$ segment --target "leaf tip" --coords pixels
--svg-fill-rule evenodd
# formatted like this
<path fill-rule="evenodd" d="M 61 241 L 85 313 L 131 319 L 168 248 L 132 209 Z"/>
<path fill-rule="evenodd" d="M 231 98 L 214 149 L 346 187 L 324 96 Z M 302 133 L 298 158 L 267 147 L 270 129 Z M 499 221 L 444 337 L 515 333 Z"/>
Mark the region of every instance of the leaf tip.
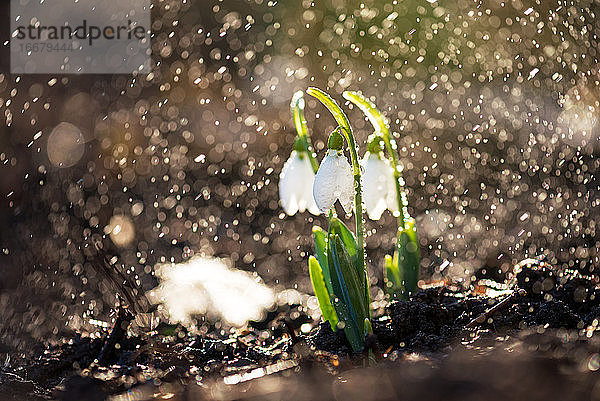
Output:
<path fill-rule="evenodd" d="M 312 228 L 312 232 L 315 233 L 322 233 L 325 231 L 319 226 L 313 226 Z"/>

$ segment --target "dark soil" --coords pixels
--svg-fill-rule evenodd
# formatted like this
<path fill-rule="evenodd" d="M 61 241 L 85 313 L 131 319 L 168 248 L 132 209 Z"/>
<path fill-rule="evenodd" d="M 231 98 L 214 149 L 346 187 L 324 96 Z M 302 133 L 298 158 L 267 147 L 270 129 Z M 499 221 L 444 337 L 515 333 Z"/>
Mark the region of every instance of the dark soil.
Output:
<path fill-rule="evenodd" d="M 60 345 L 39 347 L 33 358 L 15 357 L 4 364 L 0 384 L 0 392 L 12 399 L 104 400 L 110 395 L 126 394 L 136 400 L 152 399 L 158 394 L 176 399 L 198 400 L 211 399 L 337 399 L 341 400 L 434 399 L 463 400 L 550 399 L 573 400 L 596 399 L 600 397 L 596 371 L 600 368 L 600 343 L 595 335 L 600 311 L 600 297 L 595 280 L 574 273 L 559 275 L 546 263 L 530 260 L 518 265 L 509 288 L 492 298 L 489 287 L 466 291 L 440 287 L 421 290 L 410 301 L 391 301 L 384 314 L 373 320 L 374 335 L 368 339 L 364 354 L 352 354 L 343 332 L 333 332 L 327 323 L 318 324 L 306 337 L 296 333 L 307 318 L 297 306 L 271 313 L 265 321 L 253 323 L 247 330 L 228 336 L 190 336 L 183 327 L 163 326 L 149 335 L 127 338 L 119 329 L 103 338 L 76 337 Z"/>
<path fill-rule="evenodd" d="M 517 331 L 532 326 L 540 326 L 546 328 L 582 329 L 592 324 L 600 311 L 600 294 L 595 281 L 578 275 L 557 277 L 549 265 L 543 262 L 529 260 L 519 266 L 520 271 L 516 275 L 516 287 L 509 299 L 505 307 L 488 316 L 476 326 L 480 330 L 486 330 L 498 334 L 513 334 Z M 405 352 L 439 352 L 473 333 L 465 328 L 474 318 L 483 313 L 504 298 L 492 298 L 484 296 L 476 296 L 468 292 L 452 291 L 446 287 L 438 287 L 420 291 L 409 301 L 396 301 L 389 304 L 386 314 L 374 320 L 373 325 L 377 347 L 381 350 L 395 350 Z M 327 323 L 321 323 L 315 333 L 310 339 L 316 348 L 340 354 L 350 354 L 350 348 L 342 332 L 333 333 Z M 518 289 L 524 290 L 523 295 L 518 295 Z"/>

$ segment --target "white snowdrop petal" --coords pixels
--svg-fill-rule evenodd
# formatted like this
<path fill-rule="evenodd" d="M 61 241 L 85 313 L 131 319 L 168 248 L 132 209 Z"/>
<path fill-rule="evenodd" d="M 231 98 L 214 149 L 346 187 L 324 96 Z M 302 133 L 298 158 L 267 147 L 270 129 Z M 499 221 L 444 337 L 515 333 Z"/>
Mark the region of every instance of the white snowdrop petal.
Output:
<path fill-rule="evenodd" d="M 314 198 L 311 194 L 311 202 L 308 207 L 308 211 L 312 214 L 314 215 L 318 215 L 322 213 L 321 212 L 317 206 L 314 200 Z"/>
<path fill-rule="evenodd" d="M 289 200 L 285 205 L 285 207 L 282 203 L 282 206 L 284 210 L 289 216 L 293 216 L 294 215 L 299 211 L 299 207 L 298 200 L 294 197 L 293 197 L 289 199 Z"/>
<path fill-rule="evenodd" d="M 303 212 L 307 209 L 315 209 L 314 204 L 314 199 L 312 193 L 315 175 L 312 169 L 309 158 L 306 156 L 300 160 L 298 177 L 297 182 L 294 183 L 297 189 L 297 194 L 299 211 Z"/>
<path fill-rule="evenodd" d="M 339 194 L 338 198 L 346 214 L 351 214 L 354 206 L 354 181 L 352 169 L 345 156 L 341 155 L 338 159 L 338 186 Z"/>
<path fill-rule="evenodd" d="M 354 206 L 354 197 L 355 196 L 352 195 L 348 196 L 343 196 L 339 199 L 342 206 L 346 214 L 352 214 Z"/>
<path fill-rule="evenodd" d="M 316 175 L 313 190 L 314 199 L 318 208 L 321 212 L 326 213 L 334 205 L 335 201 L 339 199 L 346 213 L 350 214 L 353 208 L 354 194 L 354 185 L 352 171 L 351 167 L 343 153 L 333 150 L 329 150 L 322 162 Z"/>
<path fill-rule="evenodd" d="M 379 220 L 381 216 L 387 207 L 387 203 L 386 198 L 376 194 L 370 193 L 367 196 L 367 192 L 364 192 L 364 196 L 365 208 L 368 215 L 371 220 Z M 366 187 L 366 191 L 368 190 Z"/>
<path fill-rule="evenodd" d="M 307 156 L 304 161 L 304 167 L 305 173 L 303 174 L 302 189 L 302 199 L 304 200 L 306 209 L 314 215 L 319 215 L 320 211 L 315 202 L 313 194 L 313 189 L 315 177 L 310 161 Z"/>
<path fill-rule="evenodd" d="M 396 184 L 393 171 L 393 167 L 389 166 L 389 171 L 390 169 L 389 176 L 388 184 L 387 205 L 388 209 L 393 213 L 398 212 L 398 203 L 396 189 Z"/>
<path fill-rule="evenodd" d="M 335 194 L 337 185 L 336 152 L 328 151 L 327 155 L 323 159 L 315 177 L 313 188 L 313 194 L 315 202 L 319 210 L 326 214 L 338 198 Z"/>
<path fill-rule="evenodd" d="M 298 175 L 301 161 L 296 151 L 293 151 L 289 158 L 285 163 L 279 178 L 279 194 L 281 205 L 286 214 L 293 216 L 298 210 L 298 194 L 297 185 L 295 181 Z"/>
<path fill-rule="evenodd" d="M 389 189 L 388 191 L 389 175 L 391 169 L 388 164 L 375 155 L 367 153 L 362 163 L 364 169 L 363 176 L 363 197 L 367 213 L 370 219 L 374 220 L 378 220 L 389 204 L 387 200 Z"/>

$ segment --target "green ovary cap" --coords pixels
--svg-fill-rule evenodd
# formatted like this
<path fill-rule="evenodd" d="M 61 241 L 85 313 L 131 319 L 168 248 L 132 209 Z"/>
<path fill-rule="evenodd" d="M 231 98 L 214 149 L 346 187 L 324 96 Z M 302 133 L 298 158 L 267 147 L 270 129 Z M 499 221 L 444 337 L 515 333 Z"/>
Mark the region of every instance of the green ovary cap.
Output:
<path fill-rule="evenodd" d="M 296 137 L 293 149 L 299 153 L 306 152 L 307 152 L 306 146 L 304 141 L 302 138 L 298 137 Z"/>
<path fill-rule="evenodd" d="M 373 134 L 369 136 L 367 150 L 372 154 L 378 155 L 383 150 L 381 144 L 382 139 L 380 135 Z"/>
<path fill-rule="evenodd" d="M 328 149 L 336 150 L 338 151 L 342 150 L 344 140 L 340 132 L 340 127 L 338 127 L 329 135 L 328 144 Z"/>

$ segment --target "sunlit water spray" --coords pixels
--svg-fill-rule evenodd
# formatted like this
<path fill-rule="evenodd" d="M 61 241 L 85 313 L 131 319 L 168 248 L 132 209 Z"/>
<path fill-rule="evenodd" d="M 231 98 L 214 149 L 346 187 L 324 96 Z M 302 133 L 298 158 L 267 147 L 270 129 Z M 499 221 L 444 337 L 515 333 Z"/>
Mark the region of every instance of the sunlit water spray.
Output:
<path fill-rule="evenodd" d="M 232 326 L 242 326 L 251 320 L 260 320 L 264 311 L 275 304 L 275 294 L 271 289 L 263 284 L 257 276 L 227 266 L 224 261 L 217 258 L 195 257 L 184 263 L 161 265 L 157 267 L 157 274 L 161 284 L 147 295 L 155 303 L 162 304 L 171 322 L 189 324 L 194 316 L 205 315 L 210 319 L 221 320 Z"/>
<path fill-rule="evenodd" d="M 16 76 L 0 70 L 0 222 L 0 266 L 4 266 L 0 314 L 7 331 L 20 331 L 19 335 L 2 337 L 10 345 L 25 343 L 23 331 L 38 339 L 64 334 L 65 321 L 92 318 L 107 321 L 116 298 L 102 278 L 95 274 L 85 255 L 85 243 L 98 236 L 145 290 L 155 287 L 154 265 L 179 263 L 200 254 L 225 256 L 241 269 L 258 273 L 270 287 L 296 288 L 310 294 L 306 260 L 313 248 L 309 226 L 326 221 L 323 216 L 285 216 L 278 202 L 277 179 L 295 138 L 287 104 L 295 91 L 320 86 L 342 103 L 342 90 L 362 90 L 385 113 L 395 134 L 406 181 L 411 214 L 417 219 L 421 242 L 422 278 L 459 280 L 469 285 L 473 272 L 506 273 L 515 261 L 544 252 L 558 268 L 575 268 L 597 274 L 600 254 L 597 230 L 598 184 L 598 15 L 596 3 L 572 1 L 542 1 L 482 2 L 478 1 L 376 2 L 284 2 L 256 0 L 248 1 L 153 2 L 153 73 L 136 76 Z M 394 216 L 385 211 L 380 222 L 367 222 L 367 254 L 375 286 L 381 286 L 382 255 L 394 248 Z M 326 136 L 335 123 L 314 100 L 307 99 L 306 115 L 319 159 L 324 155 Z M 360 112 L 344 103 L 361 146 L 373 130 Z M 22 316 L 25 304 L 38 321 Z"/>

